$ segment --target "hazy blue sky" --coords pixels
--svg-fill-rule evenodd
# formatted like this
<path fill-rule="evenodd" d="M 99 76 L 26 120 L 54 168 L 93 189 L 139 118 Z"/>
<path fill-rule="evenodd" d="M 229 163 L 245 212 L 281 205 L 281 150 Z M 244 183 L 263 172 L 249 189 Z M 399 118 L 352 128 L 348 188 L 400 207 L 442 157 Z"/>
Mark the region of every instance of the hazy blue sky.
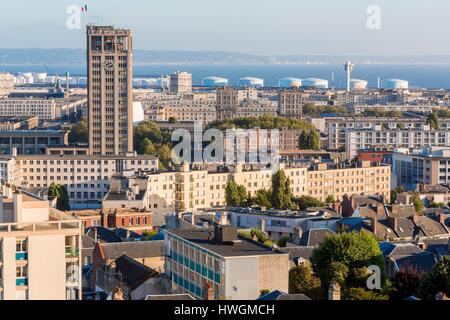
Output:
<path fill-rule="evenodd" d="M 445 0 L 263 0 L 3 0 L 0 15 L 0 48 L 85 48 L 84 30 L 67 30 L 66 25 L 68 4 L 89 5 L 88 15 L 82 14 L 83 24 L 87 18 L 90 22 L 132 28 L 134 32 L 134 48 L 165 50 L 198 50 L 233 51 L 262 54 L 450 54 L 450 1 Z M 368 15 L 366 11 L 369 5 L 378 5 L 381 9 L 381 30 L 369 30 L 366 26 Z"/>

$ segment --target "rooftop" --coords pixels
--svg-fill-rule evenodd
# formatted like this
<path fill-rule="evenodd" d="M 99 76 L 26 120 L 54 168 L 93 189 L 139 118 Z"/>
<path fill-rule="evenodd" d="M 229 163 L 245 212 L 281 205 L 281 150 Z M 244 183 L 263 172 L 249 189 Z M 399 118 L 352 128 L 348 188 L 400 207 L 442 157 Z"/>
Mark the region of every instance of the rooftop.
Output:
<path fill-rule="evenodd" d="M 272 249 L 263 245 L 247 239 L 239 237 L 239 241 L 233 245 L 223 244 L 212 240 L 211 234 L 207 229 L 195 230 L 185 230 L 174 229 L 172 230 L 168 230 L 167 232 L 187 241 L 195 244 L 220 256 L 225 257 L 253 256 L 266 255 L 278 254 L 273 252 Z"/>

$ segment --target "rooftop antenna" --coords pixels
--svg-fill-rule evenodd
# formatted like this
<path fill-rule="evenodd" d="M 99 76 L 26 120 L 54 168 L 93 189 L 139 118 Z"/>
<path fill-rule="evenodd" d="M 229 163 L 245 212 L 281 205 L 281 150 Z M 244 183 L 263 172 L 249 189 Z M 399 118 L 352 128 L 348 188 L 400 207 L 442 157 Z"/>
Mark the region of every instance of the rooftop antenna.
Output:
<path fill-rule="evenodd" d="M 351 74 L 353 70 L 354 64 L 351 64 L 350 60 L 349 62 L 348 60 L 344 66 L 347 73 L 347 92 L 351 91 L 350 90 L 350 86 Z"/>

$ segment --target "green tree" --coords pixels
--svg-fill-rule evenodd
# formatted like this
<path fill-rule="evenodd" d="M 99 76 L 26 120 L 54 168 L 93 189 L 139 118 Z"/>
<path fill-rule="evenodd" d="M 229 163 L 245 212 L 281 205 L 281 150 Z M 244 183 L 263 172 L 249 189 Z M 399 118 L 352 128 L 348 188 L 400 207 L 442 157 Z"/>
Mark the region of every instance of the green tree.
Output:
<path fill-rule="evenodd" d="M 450 256 L 443 256 L 436 265 L 432 268 L 431 272 L 427 273 L 422 279 L 419 286 L 418 291 L 421 298 L 428 300 L 435 300 L 435 295 L 440 292 L 442 292 L 448 296 L 450 296 Z"/>
<path fill-rule="evenodd" d="M 314 249 L 311 258 L 314 270 L 319 276 L 325 286 L 329 286 L 330 274 L 330 266 L 333 262 L 337 262 L 341 263 L 347 267 L 349 271 L 349 279 L 351 274 L 356 274 L 355 269 L 366 268 L 372 265 L 377 265 L 382 270 L 382 283 L 384 284 L 386 280 L 385 267 L 384 259 L 376 238 L 371 234 L 364 232 L 354 232 L 350 233 L 344 233 L 334 234 L 326 237 L 318 247 Z M 350 288 L 359 285 L 359 281 L 346 279 L 346 287 Z M 355 279 L 354 275 L 352 278 Z"/>
<path fill-rule="evenodd" d="M 169 166 L 171 162 L 171 157 L 172 151 L 170 147 L 166 144 L 163 144 L 157 151 L 157 155 L 158 153 L 160 167 L 163 169 L 167 169 Z"/>
<path fill-rule="evenodd" d="M 179 123 L 178 119 L 175 117 L 170 117 L 168 120 L 169 123 L 174 124 Z"/>
<path fill-rule="evenodd" d="M 70 210 L 70 205 L 68 192 L 67 187 L 66 185 L 58 185 L 55 183 L 53 181 L 49 188 L 48 192 L 48 196 L 51 198 L 56 198 L 57 200 L 57 209 L 62 211 L 66 211 Z"/>
<path fill-rule="evenodd" d="M 420 198 L 418 193 L 416 192 L 413 193 L 412 202 L 413 204 L 417 213 L 421 213 L 424 209 L 424 206 Z"/>
<path fill-rule="evenodd" d="M 168 143 L 168 141 L 164 141 L 164 136 L 160 129 L 155 123 L 147 121 L 139 123 L 139 125 L 135 127 L 133 132 L 134 136 L 134 144 L 136 147 L 140 147 L 142 142 L 147 137 L 153 144 L 158 145 L 165 143 Z M 138 152 L 143 150 L 137 150 Z"/>
<path fill-rule="evenodd" d="M 272 204 L 274 208 L 281 209 L 291 209 L 295 208 L 295 203 L 294 205 L 292 193 L 290 186 L 290 181 L 283 170 L 279 170 L 272 178 Z"/>
<path fill-rule="evenodd" d="M 316 130 L 305 130 L 300 134 L 299 139 L 299 147 L 300 149 L 313 150 L 320 150 L 320 137 Z"/>
<path fill-rule="evenodd" d="M 312 207 L 323 207 L 324 205 L 324 203 L 320 200 L 311 196 L 302 196 L 294 198 L 294 201 L 299 208 L 301 210 L 305 210 Z"/>
<path fill-rule="evenodd" d="M 389 296 L 378 292 L 357 287 L 358 288 L 350 288 L 347 292 L 345 296 L 346 300 L 362 300 L 366 301 L 371 300 L 389 300 Z"/>
<path fill-rule="evenodd" d="M 349 268 L 344 264 L 340 262 L 332 261 L 323 276 L 324 280 L 324 282 L 329 284 L 334 282 L 339 284 L 341 287 L 345 287 L 345 282 L 347 278 L 349 272 Z"/>
<path fill-rule="evenodd" d="M 139 148 L 139 153 L 142 154 L 151 155 L 155 155 L 156 153 L 156 148 L 149 138 L 145 138 L 141 143 L 140 147 Z"/>
<path fill-rule="evenodd" d="M 288 242 L 289 242 L 290 238 L 289 236 L 283 236 L 277 241 L 277 245 L 280 247 L 286 247 Z"/>
<path fill-rule="evenodd" d="M 308 265 L 303 266 L 298 266 L 290 269 L 289 274 L 289 294 L 304 294 L 310 298 L 314 300 L 321 299 L 323 298 L 323 292 L 321 288 L 321 282 L 319 278 L 315 277 L 312 273 L 311 267 Z"/>
<path fill-rule="evenodd" d="M 69 143 L 87 143 L 88 141 L 88 130 L 87 126 L 86 121 L 87 120 L 83 119 L 81 121 L 72 126 L 71 131 L 70 129 L 68 140 L 69 138 Z"/>
<path fill-rule="evenodd" d="M 427 116 L 427 120 L 426 123 L 430 125 L 431 128 L 435 130 L 439 130 L 439 121 L 438 117 L 436 113 L 432 112 Z"/>
<path fill-rule="evenodd" d="M 56 198 L 60 197 L 59 189 L 58 185 L 54 182 L 52 182 L 50 186 L 49 185 L 48 196 L 52 198 Z"/>
<path fill-rule="evenodd" d="M 227 184 L 225 192 L 225 196 L 226 200 L 228 206 L 232 206 L 239 207 L 244 205 L 247 201 L 247 192 L 245 187 L 241 185 L 239 185 L 234 181 L 229 181 Z"/>
<path fill-rule="evenodd" d="M 271 191 L 268 191 L 264 189 L 261 189 L 256 192 L 255 200 L 255 204 L 259 206 L 267 208 L 271 208 L 272 207 L 271 200 Z"/>
<path fill-rule="evenodd" d="M 335 203 L 336 201 L 334 196 L 332 195 L 328 195 L 325 200 L 325 203 L 331 204 L 329 203 Z"/>
<path fill-rule="evenodd" d="M 392 300 L 403 300 L 412 295 L 417 295 L 417 292 L 420 285 L 421 279 L 423 275 L 417 268 L 409 267 L 404 268 L 396 273 L 393 285 L 394 285 L 394 290 L 391 296 Z"/>

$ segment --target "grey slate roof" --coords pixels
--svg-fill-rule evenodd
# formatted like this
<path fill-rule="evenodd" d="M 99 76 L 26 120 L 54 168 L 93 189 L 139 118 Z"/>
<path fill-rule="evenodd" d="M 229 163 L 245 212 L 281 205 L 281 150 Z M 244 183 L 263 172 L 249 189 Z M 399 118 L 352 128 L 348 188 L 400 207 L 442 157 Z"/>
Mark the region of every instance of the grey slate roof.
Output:
<path fill-rule="evenodd" d="M 161 241 L 146 241 L 132 242 L 110 243 L 101 244 L 104 255 L 106 259 L 116 259 L 120 257 L 125 254 L 131 258 L 136 259 L 141 258 L 158 257 L 163 256 L 164 242 L 163 240 Z"/>
<path fill-rule="evenodd" d="M 327 228 L 322 228 L 320 229 L 311 229 L 304 233 L 303 234 L 300 243 L 300 245 L 314 247 L 319 245 L 326 237 L 330 235 L 335 234 L 333 231 Z"/>
<path fill-rule="evenodd" d="M 85 234 L 89 236 L 91 238 L 95 240 L 97 238 L 100 242 L 105 243 L 111 243 L 122 242 L 121 238 L 119 237 L 112 231 L 103 227 L 90 227 L 85 230 Z"/>
<path fill-rule="evenodd" d="M 444 226 L 437 221 L 432 218 L 428 216 L 417 216 L 417 218 L 416 225 L 420 227 L 424 234 L 429 237 L 440 235 L 444 235 L 448 234 L 448 232 Z"/>
<path fill-rule="evenodd" d="M 276 249 L 280 252 L 289 254 L 289 261 L 293 261 L 297 258 L 302 258 L 306 260 L 310 260 L 310 258 L 315 247 L 297 246 L 296 247 L 292 247 L 280 248 Z"/>
<path fill-rule="evenodd" d="M 225 257 L 250 256 L 265 255 L 271 255 L 276 254 L 271 248 L 245 238 L 240 237 L 238 242 L 234 245 L 230 245 L 216 242 L 210 239 L 210 233 L 205 229 L 189 230 L 191 229 L 172 229 L 167 231 L 175 235 L 195 244 L 220 256 Z"/>
<path fill-rule="evenodd" d="M 433 267 L 436 263 L 434 256 L 428 252 L 424 252 L 426 253 L 415 254 L 404 256 L 397 256 L 392 258 L 395 262 L 399 270 L 407 268 L 413 268 L 425 273 L 430 272 Z"/>
<path fill-rule="evenodd" d="M 137 288 L 146 281 L 151 278 L 156 276 L 160 274 L 156 271 L 138 262 L 131 258 L 126 255 L 122 255 L 122 256 L 115 260 L 116 272 L 120 273 L 122 277 L 122 281 L 124 282 L 133 290 Z"/>
<path fill-rule="evenodd" d="M 419 248 L 419 247 L 412 243 L 397 243 L 387 242 L 383 242 L 379 245 L 385 257 L 389 257 L 404 256 L 416 254 L 424 253 L 425 251 Z"/>

